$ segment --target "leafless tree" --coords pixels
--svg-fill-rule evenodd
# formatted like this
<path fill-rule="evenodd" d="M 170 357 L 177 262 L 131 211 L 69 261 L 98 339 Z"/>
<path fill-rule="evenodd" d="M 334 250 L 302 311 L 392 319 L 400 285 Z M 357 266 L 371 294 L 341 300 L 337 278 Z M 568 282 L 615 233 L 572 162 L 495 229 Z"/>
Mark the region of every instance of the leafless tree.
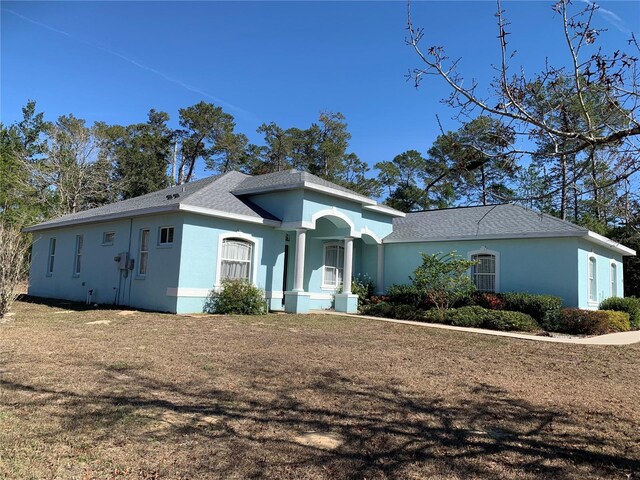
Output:
<path fill-rule="evenodd" d="M 22 233 L 19 226 L 15 224 L 11 224 L 4 219 L 0 220 L 0 319 L 6 314 L 17 296 L 17 290 L 21 281 L 25 280 L 27 271 L 26 255 L 30 246 L 27 236 Z"/>
<path fill-rule="evenodd" d="M 543 155 L 554 161 L 560 179 L 554 192 L 561 196 L 560 214 L 566 216 L 570 188 L 582 184 L 581 194 L 592 194 L 604 186 L 591 182 L 580 183 L 584 178 L 595 178 L 595 153 L 601 149 L 615 150 L 616 155 L 606 155 L 611 163 L 608 167 L 614 176 L 608 176 L 606 181 L 619 186 L 632 181 L 640 168 L 640 73 L 636 56 L 640 49 L 633 33 L 629 41 L 629 48 L 634 54 L 618 51 L 608 54 L 596 45 L 598 37 L 603 31 L 594 27 L 594 15 L 599 6 L 588 1 L 583 8 L 576 7 L 568 0 L 561 0 L 552 6 L 563 26 L 565 48 L 569 67 L 554 67 L 547 62 L 542 72 L 527 76 L 523 67 L 514 66 L 515 52 L 511 50 L 507 40 L 510 26 L 500 0 L 497 0 L 496 16 L 500 61 L 494 78 L 483 87 L 477 79 L 465 80 L 460 71 L 461 59 L 450 59 L 443 46 L 422 47 L 430 33 L 414 25 L 409 1 L 408 10 L 407 44 L 417 53 L 421 66 L 412 70 L 408 74 L 417 87 L 426 76 L 436 76 L 448 86 L 450 94 L 443 102 L 454 109 L 456 119 L 465 122 L 482 115 L 499 119 L 522 139 L 509 153 L 517 157 Z M 569 167 L 576 155 L 580 157 L 574 168 Z M 487 160 L 492 156 L 483 151 Z"/>

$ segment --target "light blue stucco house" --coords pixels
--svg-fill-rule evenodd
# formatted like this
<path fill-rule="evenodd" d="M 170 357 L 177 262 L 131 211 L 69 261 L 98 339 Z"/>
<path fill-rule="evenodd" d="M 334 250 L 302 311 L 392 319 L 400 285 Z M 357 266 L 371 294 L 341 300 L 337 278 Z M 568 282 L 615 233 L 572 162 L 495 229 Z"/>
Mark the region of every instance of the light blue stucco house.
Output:
<path fill-rule="evenodd" d="M 308 173 L 293 170 L 256 176 L 232 172 L 58 218 L 28 228 L 34 237 L 28 292 L 34 296 L 92 302 L 179 313 L 202 312 L 210 296 L 225 278 L 245 278 L 264 290 L 270 309 L 297 313 L 330 308 L 344 312 L 356 312 L 358 298 L 350 293 L 352 276 L 366 275 L 375 281 L 379 294 L 393 283 L 405 283 L 421 261 L 420 254 L 453 251 L 480 262 L 469 272 L 479 290 L 496 292 L 517 291 L 554 294 L 563 298 L 566 306 L 596 309 L 600 301 L 610 296 L 623 296 L 622 256 L 635 254 L 634 250 L 570 223 L 513 204 L 449 209 L 405 214 Z"/>

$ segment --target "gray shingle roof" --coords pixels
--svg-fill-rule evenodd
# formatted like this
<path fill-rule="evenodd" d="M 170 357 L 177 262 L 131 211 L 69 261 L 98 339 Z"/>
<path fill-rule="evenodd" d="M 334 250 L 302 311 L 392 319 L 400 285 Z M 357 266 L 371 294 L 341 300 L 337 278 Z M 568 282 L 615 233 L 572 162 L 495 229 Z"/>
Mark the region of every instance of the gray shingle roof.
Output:
<path fill-rule="evenodd" d="M 458 239 L 520 237 L 553 236 L 585 236 L 589 230 L 546 214 L 542 214 L 518 205 L 508 204 L 499 205 L 456 208 L 409 213 L 403 218 L 393 218 L 393 232 L 384 239 L 385 242 L 457 240 Z"/>
<path fill-rule="evenodd" d="M 360 195 L 353 191 L 307 172 L 294 169 L 251 177 L 246 178 L 232 193 L 239 195 L 300 188 L 308 184 L 331 189 L 363 199 L 369 203 L 371 200 L 364 196 Z"/>
<path fill-rule="evenodd" d="M 138 197 L 59 217 L 39 224 L 25 230 L 37 230 L 52 227 L 104 220 L 116 217 L 123 217 L 139 215 L 154 210 L 168 210 L 177 209 L 183 206 L 205 208 L 231 214 L 242 215 L 258 219 L 279 220 L 273 215 L 246 199 L 240 198 L 230 192 L 244 180 L 251 177 L 238 172 L 229 172 L 223 175 L 214 176 L 161 190 Z"/>

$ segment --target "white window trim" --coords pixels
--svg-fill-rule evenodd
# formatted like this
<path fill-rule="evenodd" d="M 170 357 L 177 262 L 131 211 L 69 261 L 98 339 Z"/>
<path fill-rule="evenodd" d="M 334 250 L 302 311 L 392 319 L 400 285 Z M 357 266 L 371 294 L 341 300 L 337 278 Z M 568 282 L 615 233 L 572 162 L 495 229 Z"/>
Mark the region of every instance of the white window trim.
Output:
<path fill-rule="evenodd" d="M 326 254 L 327 248 L 335 246 L 339 247 L 343 249 L 343 264 L 342 268 L 338 267 L 336 268 L 342 269 L 344 274 L 344 243 L 340 242 L 328 242 L 323 244 L 323 252 L 322 263 L 321 276 L 322 274 L 321 283 L 321 290 L 331 291 L 335 291 L 339 290 L 342 286 L 342 282 L 336 285 L 331 285 L 325 283 Z"/>
<path fill-rule="evenodd" d="M 610 278 L 609 277 L 610 289 L 610 297 L 618 297 L 618 265 L 613 259 L 610 263 L 610 268 L 609 272 Z M 615 282 L 613 281 L 612 274 L 615 270 Z"/>
<path fill-rule="evenodd" d="M 223 240 L 236 238 L 252 243 L 251 262 L 251 272 L 250 274 L 251 282 L 254 286 L 257 285 L 257 271 L 258 271 L 256 259 L 258 258 L 258 247 L 259 243 L 257 238 L 249 234 L 241 232 L 230 232 L 228 233 L 220 234 L 218 238 L 218 246 L 216 264 L 215 285 L 214 283 L 215 288 L 221 288 L 221 280 L 220 280 L 223 244 Z"/>
<path fill-rule="evenodd" d="M 84 246 L 84 239 L 82 234 L 76 235 L 75 249 L 74 252 L 73 273 L 73 277 L 79 277 L 81 273 L 82 265 L 82 259 L 83 255 L 82 250 L 84 248 L 79 248 L 81 244 Z M 77 260 L 80 259 L 80 262 Z"/>
<path fill-rule="evenodd" d="M 115 239 L 115 232 L 113 231 L 104 231 L 103 234 L 102 241 L 102 245 L 105 246 L 109 246 L 114 244 L 114 241 L 115 240 L 108 241 L 105 240 L 107 234 L 108 235 L 113 235 L 113 238 Z"/>
<path fill-rule="evenodd" d="M 49 240 L 49 246 L 47 258 L 46 271 L 46 276 L 52 276 L 55 266 L 55 259 L 56 255 L 57 243 L 56 237 L 51 237 Z M 51 261 L 53 256 L 53 262 Z"/>
<path fill-rule="evenodd" d="M 590 253 L 587 258 L 587 302 L 589 306 L 599 306 L 598 295 L 598 260 L 596 254 Z M 591 280 L 589 276 L 589 267 L 592 258 L 594 261 L 594 283 L 593 300 L 591 297 Z"/>
<path fill-rule="evenodd" d="M 150 252 L 149 246 L 151 241 L 150 234 L 151 230 L 148 228 L 141 228 L 140 231 L 139 236 L 138 261 L 138 265 L 136 269 L 136 277 L 141 279 L 146 278 L 148 273 L 149 259 L 149 250 Z M 143 236 L 143 232 L 147 231 L 149 236 L 147 247 L 147 250 L 143 251 L 142 248 L 143 244 L 142 240 Z M 140 270 L 142 265 L 141 259 L 142 257 L 142 253 L 146 253 L 147 257 L 146 270 L 143 274 Z"/>
<path fill-rule="evenodd" d="M 174 243 L 175 237 L 175 230 L 174 226 L 170 225 L 166 225 L 168 226 L 160 226 L 158 229 L 158 233 L 157 246 L 160 247 L 172 247 Z M 163 229 L 173 229 L 173 240 L 170 242 L 161 242 L 162 232 Z M 168 234 L 167 232 L 167 236 L 168 238 Z"/>
<path fill-rule="evenodd" d="M 495 290 L 493 293 L 501 293 L 500 278 L 500 252 L 492 250 L 487 249 L 484 247 L 476 250 L 470 251 L 467 254 L 467 259 L 471 262 L 473 255 L 493 255 L 495 259 Z M 469 270 L 469 275 L 473 283 L 473 270 L 471 267 Z"/>

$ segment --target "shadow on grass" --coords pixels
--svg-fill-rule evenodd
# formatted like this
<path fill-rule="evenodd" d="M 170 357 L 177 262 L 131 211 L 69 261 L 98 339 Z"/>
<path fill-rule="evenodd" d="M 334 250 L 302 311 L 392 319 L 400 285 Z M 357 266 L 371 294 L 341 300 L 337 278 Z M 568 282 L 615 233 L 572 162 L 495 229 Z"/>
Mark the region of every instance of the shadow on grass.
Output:
<path fill-rule="evenodd" d="M 150 379 L 140 371 L 126 370 L 125 376 L 103 368 L 103 389 L 83 396 L 74 392 L 4 381 L 2 390 L 34 394 L 31 405 L 58 402 L 63 406 L 60 415 L 61 431 L 89 434 L 93 442 L 103 442 L 125 431 L 128 441 L 141 442 L 153 438 L 158 441 L 177 442 L 189 434 L 217 451 L 213 454 L 193 451 L 190 458 L 191 468 L 200 474 L 211 472 L 218 476 L 257 476 L 322 469 L 323 474 L 345 478 L 403 478 L 412 472 L 437 473 L 443 477 L 494 478 L 517 471 L 527 477 L 564 478 L 586 473 L 588 477 L 631 478 L 640 470 L 640 460 L 624 453 L 619 440 L 598 431 L 596 425 L 611 425 L 611 419 L 593 412 L 583 425 L 563 412 L 510 397 L 508 392 L 486 384 L 480 384 L 469 390 L 465 401 L 448 402 L 445 395 L 427 398 L 390 385 L 373 387 L 333 370 L 318 371 L 302 393 L 300 384 L 263 381 L 274 373 L 266 366 L 254 369 L 255 376 L 243 385 L 211 388 L 194 384 L 182 386 Z M 301 444 L 294 441 L 296 432 L 336 432 L 344 441 L 334 451 Z M 621 429 L 623 437 L 635 431 L 632 420 L 617 418 L 615 428 Z M 639 439 L 626 438 L 626 443 L 632 444 Z M 148 429 L 159 422 L 165 427 Z"/>

